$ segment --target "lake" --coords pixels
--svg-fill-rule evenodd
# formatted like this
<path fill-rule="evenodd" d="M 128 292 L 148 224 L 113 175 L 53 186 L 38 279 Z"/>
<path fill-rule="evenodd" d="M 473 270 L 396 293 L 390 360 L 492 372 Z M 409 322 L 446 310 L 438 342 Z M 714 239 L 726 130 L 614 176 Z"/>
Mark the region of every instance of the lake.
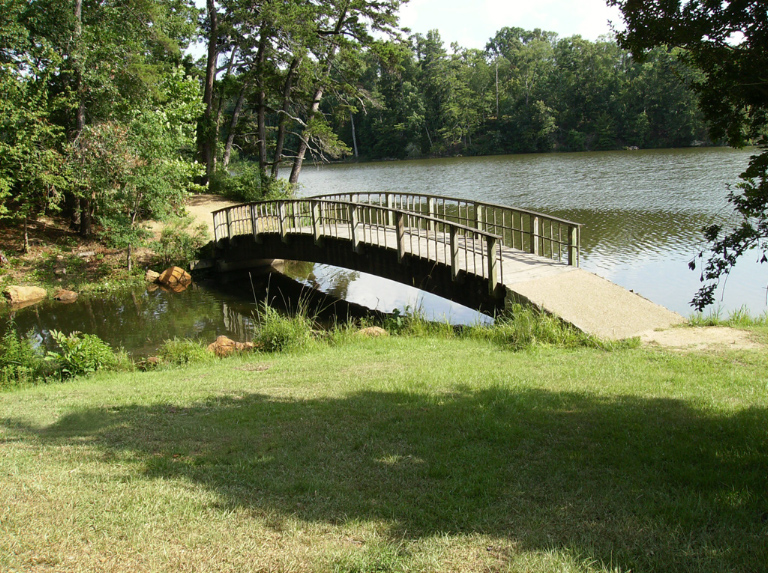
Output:
<path fill-rule="evenodd" d="M 735 183 L 751 152 L 719 148 L 703 149 L 528 155 L 329 165 L 304 168 L 300 195 L 357 191 L 388 191 L 438 194 L 505 204 L 539 211 L 583 223 L 581 266 L 686 316 L 692 312 L 688 303 L 699 286 L 698 274 L 686 266 L 702 246 L 700 228 L 727 220 L 730 212 L 725 197 L 728 183 Z M 296 307 L 297 301 L 312 296 L 312 312 L 327 322 L 365 314 L 365 307 L 385 312 L 420 309 L 427 317 L 459 323 L 490 322 L 490 318 L 416 289 L 363 273 L 316 264 L 289 262 L 280 274 L 243 273 L 201 281 L 181 294 L 142 290 L 83 297 L 72 305 L 49 302 L 0 315 L 0 334 L 12 317 L 19 333 L 31 333 L 42 345 L 52 348 L 51 329 L 94 333 L 115 347 L 122 347 L 135 356 L 151 355 L 164 340 L 175 337 L 213 341 L 220 333 L 242 341 L 249 340 L 261 300 L 282 308 Z M 754 315 L 766 312 L 766 269 L 751 258 L 743 259 L 722 292 L 721 307 L 725 313 L 746 306 Z"/>
<path fill-rule="evenodd" d="M 704 226 L 727 222 L 733 213 L 726 200 L 728 185 L 736 183 L 754 150 L 735 150 L 728 148 L 696 148 L 688 149 L 627 151 L 451 158 L 389 162 L 325 165 L 303 169 L 300 196 L 342 192 L 386 191 L 437 194 L 504 204 L 542 212 L 582 223 L 581 266 L 687 317 L 692 311 L 689 303 L 699 286 L 699 271 L 689 271 L 688 264 L 704 246 L 701 231 Z M 351 282 L 345 277 L 345 291 L 351 301 L 388 311 L 394 308 L 421 307 L 437 318 L 442 314 L 459 323 L 473 316 L 460 307 L 375 277 L 361 276 Z M 718 293 L 719 308 L 726 314 L 744 306 L 754 314 L 766 312 L 767 268 L 756 263 L 756 255 L 747 255 Z M 333 290 L 334 270 L 317 265 L 315 271 L 324 287 Z"/>

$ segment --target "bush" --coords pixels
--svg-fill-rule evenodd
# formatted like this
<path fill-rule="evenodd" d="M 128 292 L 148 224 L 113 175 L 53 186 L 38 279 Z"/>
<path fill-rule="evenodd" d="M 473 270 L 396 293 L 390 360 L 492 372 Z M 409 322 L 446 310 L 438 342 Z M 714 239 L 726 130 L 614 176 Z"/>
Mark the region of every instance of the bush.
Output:
<path fill-rule="evenodd" d="M 254 342 L 257 347 L 261 347 L 265 352 L 276 352 L 306 348 L 313 341 L 312 332 L 312 321 L 304 314 L 300 312 L 291 317 L 281 314 L 275 309 L 266 304 L 262 304 L 260 309 L 259 318 L 254 335 Z"/>
<path fill-rule="evenodd" d="M 207 228 L 203 223 L 193 227 L 193 217 L 186 216 L 172 219 L 162 228 L 160 239 L 151 245 L 165 266 L 176 265 L 182 267 L 187 267 L 191 261 L 196 259 L 198 252 L 209 240 Z"/>
<path fill-rule="evenodd" d="M 293 188 L 285 179 L 275 179 L 269 176 L 256 165 L 248 162 L 241 162 L 231 167 L 229 171 L 219 170 L 211 177 L 210 189 L 215 193 L 235 201 L 248 202 L 289 197 L 293 195 Z"/>
<path fill-rule="evenodd" d="M 116 355 L 108 344 L 95 335 L 73 332 L 68 336 L 59 331 L 51 330 L 51 336 L 60 348 L 60 352 L 48 352 L 46 359 L 55 364 L 54 370 L 59 372 L 62 378 L 70 378 L 90 373 L 103 369 L 116 369 L 124 367 L 128 357 Z"/>
<path fill-rule="evenodd" d="M 0 389 L 9 388 L 21 384 L 34 381 L 40 375 L 42 363 L 42 357 L 35 349 L 29 337 L 19 338 L 12 323 L 0 340 Z"/>
<path fill-rule="evenodd" d="M 164 362 L 175 365 L 184 365 L 194 363 L 212 362 L 217 357 L 205 347 L 201 342 L 189 339 L 181 339 L 175 338 L 165 341 L 158 351 L 158 355 Z"/>

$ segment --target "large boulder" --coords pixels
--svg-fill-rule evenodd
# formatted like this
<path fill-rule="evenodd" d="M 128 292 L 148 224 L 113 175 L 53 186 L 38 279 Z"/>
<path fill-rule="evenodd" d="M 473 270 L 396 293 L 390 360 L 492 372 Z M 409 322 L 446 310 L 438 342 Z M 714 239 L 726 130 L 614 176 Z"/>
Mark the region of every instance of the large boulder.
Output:
<path fill-rule="evenodd" d="M 158 273 L 150 269 L 148 269 L 145 274 L 145 281 L 148 283 L 153 283 L 157 282 L 160 276 L 160 273 Z"/>
<path fill-rule="evenodd" d="M 54 300 L 64 303 L 70 303 L 75 302 L 78 298 L 78 293 L 69 290 L 63 289 L 58 289 L 53 296 Z"/>
<path fill-rule="evenodd" d="M 359 335 L 364 337 L 371 338 L 385 337 L 389 336 L 389 332 L 380 327 L 372 326 L 370 327 L 364 328 L 358 331 Z"/>
<path fill-rule="evenodd" d="M 217 356 L 222 357 L 226 356 L 234 352 L 241 352 L 247 350 L 254 350 L 254 343 L 250 342 L 242 343 L 234 341 L 223 335 L 217 337 L 216 341 L 208 346 L 208 350 L 216 354 Z"/>
<path fill-rule="evenodd" d="M 157 278 L 157 282 L 166 287 L 175 291 L 179 289 L 179 287 L 186 288 L 192 281 L 191 275 L 179 267 L 174 266 L 167 269 Z"/>
<path fill-rule="evenodd" d="M 28 286 L 9 286 L 3 291 L 6 298 L 12 305 L 19 306 L 25 306 L 34 304 L 46 298 L 47 294 L 46 290 L 40 287 Z"/>

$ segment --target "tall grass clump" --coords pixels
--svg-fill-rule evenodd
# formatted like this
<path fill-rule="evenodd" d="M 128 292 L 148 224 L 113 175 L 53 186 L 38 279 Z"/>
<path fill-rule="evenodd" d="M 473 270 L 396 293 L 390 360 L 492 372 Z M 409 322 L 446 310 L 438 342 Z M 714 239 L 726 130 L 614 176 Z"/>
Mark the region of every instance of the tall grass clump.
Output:
<path fill-rule="evenodd" d="M 257 322 L 254 334 L 254 344 L 266 352 L 277 352 L 303 349 L 309 347 L 314 340 L 313 335 L 313 322 L 307 314 L 305 307 L 300 307 L 291 316 L 282 314 L 265 302 L 260 305 Z"/>
<path fill-rule="evenodd" d="M 0 389 L 6 389 L 26 383 L 34 382 L 41 374 L 43 362 L 42 356 L 37 351 L 28 337 L 20 338 L 12 323 L 0 339 Z"/>
<path fill-rule="evenodd" d="M 404 310 L 394 309 L 392 313 L 384 319 L 382 327 L 391 334 L 418 337 L 434 336 L 446 338 L 450 338 L 454 336 L 455 332 L 454 328 L 447 322 L 431 321 L 427 319 L 423 310 L 419 307 L 412 309 L 407 305 Z"/>
<path fill-rule="evenodd" d="M 586 347 L 608 349 L 614 347 L 615 343 L 606 342 L 585 333 L 565 323 L 555 316 L 541 312 L 531 307 L 514 304 L 509 312 L 497 318 L 494 324 L 490 327 L 480 326 L 469 329 L 469 336 L 486 339 L 514 350 L 521 350 L 543 345 L 567 348 Z"/>
<path fill-rule="evenodd" d="M 693 314 L 689 319 L 690 326 L 726 326 L 739 328 L 762 327 L 768 326 L 768 311 L 756 316 L 752 316 L 746 307 L 742 307 L 729 314 L 727 318 L 723 318 L 723 310 L 719 308 L 706 315 L 700 312 Z"/>
<path fill-rule="evenodd" d="M 186 338 L 182 339 L 174 337 L 173 339 L 165 340 L 163 344 L 158 350 L 158 356 L 164 363 L 168 364 L 181 366 L 189 364 L 202 363 L 207 363 L 215 361 L 216 355 L 208 350 L 206 346 L 199 341 Z"/>

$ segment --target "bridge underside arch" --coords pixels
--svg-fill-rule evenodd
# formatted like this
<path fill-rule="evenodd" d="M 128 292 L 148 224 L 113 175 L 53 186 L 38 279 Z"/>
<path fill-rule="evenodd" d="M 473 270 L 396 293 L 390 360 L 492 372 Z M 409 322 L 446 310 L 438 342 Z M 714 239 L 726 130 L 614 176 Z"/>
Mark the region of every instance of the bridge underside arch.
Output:
<path fill-rule="evenodd" d="M 265 259 L 280 259 L 295 260 L 326 264 L 375 275 L 426 291 L 479 311 L 491 314 L 504 309 L 506 289 L 500 284 L 492 295 L 489 290 L 488 280 L 473 274 L 462 272 L 453 280 L 451 266 L 408 255 L 399 262 L 396 250 L 365 244 L 354 250 L 350 240 L 326 237 L 320 245 L 316 244 L 313 236 L 298 234 L 283 237 L 278 233 L 260 233 L 258 242 L 250 235 L 241 235 L 231 239 L 220 239 L 217 245 L 217 269 L 223 272 L 252 268 Z"/>

